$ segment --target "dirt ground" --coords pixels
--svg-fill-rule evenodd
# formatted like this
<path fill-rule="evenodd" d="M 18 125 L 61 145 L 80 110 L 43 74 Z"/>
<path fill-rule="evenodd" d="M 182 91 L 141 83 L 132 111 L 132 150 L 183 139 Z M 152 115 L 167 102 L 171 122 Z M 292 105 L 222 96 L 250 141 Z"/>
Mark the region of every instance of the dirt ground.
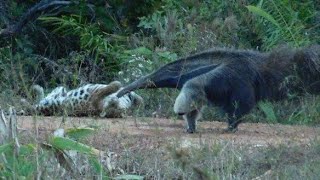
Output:
<path fill-rule="evenodd" d="M 98 127 L 98 132 L 95 136 L 92 142 L 95 147 L 101 147 L 111 139 L 119 136 L 126 137 L 130 144 L 140 144 L 133 141 L 149 141 L 146 143 L 153 147 L 157 146 L 163 143 L 177 142 L 184 146 L 197 146 L 205 143 L 228 142 L 238 146 L 247 145 L 254 147 L 275 146 L 282 144 L 285 145 L 300 145 L 307 146 L 320 135 L 320 127 L 297 126 L 273 124 L 251 123 L 241 123 L 238 131 L 234 133 L 223 133 L 226 123 L 220 122 L 212 122 L 202 121 L 198 122 L 197 128 L 198 132 L 193 134 L 186 134 L 184 127 L 184 121 L 180 120 L 153 118 L 144 118 L 138 117 L 136 118 L 112 119 L 68 117 L 65 125 L 61 126 L 62 117 L 40 117 L 18 116 L 18 127 L 23 131 L 35 134 L 35 127 L 38 127 L 38 131 L 39 137 L 45 137 L 60 127 L 66 128 L 71 127 Z"/>

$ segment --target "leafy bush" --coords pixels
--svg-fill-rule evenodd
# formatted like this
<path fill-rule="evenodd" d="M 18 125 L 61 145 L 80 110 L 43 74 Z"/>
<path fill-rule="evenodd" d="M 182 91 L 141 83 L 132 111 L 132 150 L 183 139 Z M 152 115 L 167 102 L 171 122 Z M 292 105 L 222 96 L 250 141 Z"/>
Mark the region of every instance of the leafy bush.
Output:
<path fill-rule="evenodd" d="M 319 36 L 314 36 L 315 30 L 319 29 L 316 24 L 312 20 L 316 15 L 316 10 L 314 5 L 312 1 L 302 3 L 298 1 L 277 1 L 271 0 L 269 1 L 260 1 L 258 6 L 247 6 L 248 10 L 253 13 L 260 16 L 265 19 L 258 19 L 257 28 L 261 37 L 263 41 L 263 50 L 269 50 L 279 44 L 286 43 L 296 47 L 304 46 L 313 43 L 319 42 Z"/>

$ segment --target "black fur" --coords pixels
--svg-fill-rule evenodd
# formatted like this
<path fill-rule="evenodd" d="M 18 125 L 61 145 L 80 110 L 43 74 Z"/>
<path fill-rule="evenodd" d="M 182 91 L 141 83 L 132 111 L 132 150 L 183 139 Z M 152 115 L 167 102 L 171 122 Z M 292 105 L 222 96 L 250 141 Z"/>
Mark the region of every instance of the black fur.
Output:
<path fill-rule="evenodd" d="M 136 89 L 147 88 L 177 88 L 182 90 L 177 98 L 175 104 L 175 112 L 179 114 L 184 114 L 189 126 L 188 132 L 195 132 L 195 120 L 202 106 L 206 104 L 212 104 L 220 107 L 228 114 L 228 129 L 233 132 L 241 121 L 241 117 L 249 112 L 255 106 L 258 101 L 265 100 L 280 100 L 287 97 L 288 93 L 300 93 L 307 92 L 316 94 L 320 94 L 320 45 L 316 45 L 302 49 L 298 49 L 280 48 L 270 53 L 263 53 L 252 51 L 241 51 L 221 49 L 209 51 L 175 61 L 164 66 L 150 75 L 145 76 L 130 84 L 118 93 L 118 97 Z"/>
<path fill-rule="evenodd" d="M 158 70 L 148 75 L 143 77 L 132 83 L 123 88 L 116 96 L 120 97 L 129 92 L 137 89 L 148 88 L 174 88 L 181 89 L 184 84 L 189 80 L 200 75 L 208 72 L 219 67 L 223 63 L 233 62 L 238 60 L 239 58 L 252 59 L 258 59 L 262 61 L 265 59 L 264 55 L 260 53 L 252 51 L 231 51 L 223 49 L 208 51 L 191 56 L 183 58 L 168 64 L 162 67 Z"/>

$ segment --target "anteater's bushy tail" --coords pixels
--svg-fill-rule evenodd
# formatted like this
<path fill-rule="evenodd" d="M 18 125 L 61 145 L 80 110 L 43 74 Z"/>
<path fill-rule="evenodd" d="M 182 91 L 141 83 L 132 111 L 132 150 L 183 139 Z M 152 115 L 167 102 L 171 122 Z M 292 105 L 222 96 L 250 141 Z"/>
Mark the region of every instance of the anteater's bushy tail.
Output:
<path fill-rule="evenodd" d="M 294 56 L 294 60 L 297 66 L 296 68 L 299 75 L 307 91 L 316 94 L 320 94 L 320 45 L 312 45 L 312 46 L 301 49 L 296 52 Z"/>

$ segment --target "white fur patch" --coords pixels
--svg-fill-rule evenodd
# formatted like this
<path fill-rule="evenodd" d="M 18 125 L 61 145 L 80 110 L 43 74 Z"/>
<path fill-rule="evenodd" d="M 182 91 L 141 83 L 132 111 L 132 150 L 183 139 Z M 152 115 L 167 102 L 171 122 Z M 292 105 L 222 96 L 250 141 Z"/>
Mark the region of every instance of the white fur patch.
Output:
<path fill-rule="evenodd" d="M 182 90 L 178 96 L 175 101 L 174 108 L 174 112 L 178 114 L 183 114 L 191 111 L 192 110 L 191 107 L 191 103 L 185 92 L 185 91 Z"/>
<path fill-rule="evenodd" d="M 130 108 L 135 105 L 133 101 L 135 101 L 139 102 L 141 98 L 140 96 L 133 92 L 131 92 L 119 98 L 117 96 L 118 93 L 122 88 L 120 90 L 104 98 L 103 107 L 103 112 L 99 115 L 101 116 L 105 116 L 108 110 L 111 109 L 114 111 L 114 110 L 118 110 L 122 112 L 124 112 Z"/>

